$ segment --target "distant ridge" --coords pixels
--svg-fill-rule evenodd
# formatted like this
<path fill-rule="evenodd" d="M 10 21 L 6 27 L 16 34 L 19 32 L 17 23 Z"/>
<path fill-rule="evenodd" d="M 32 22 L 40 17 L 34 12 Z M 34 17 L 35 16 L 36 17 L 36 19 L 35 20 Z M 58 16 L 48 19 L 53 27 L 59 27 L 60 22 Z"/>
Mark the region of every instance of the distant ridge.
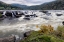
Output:
<path fill-rule="evenodd" d="M 11 4 L 13 6 L 19 7 L 23 9 L 27 9 L 29 7 L 26 5 L 22 5 L 15 3 Z"/>
<path fill-rule="evenodd" d="M 61 1 L 55 0 L 57 1 L 54 1 L 42 4 L 41 5 L 29 6 L 17 4 L 13 4 L 11 5 L 16 6 L 24 9 L 35 10 L 64 10 L 64 1 L 63 0 Z"/>
<path fill-rule="evenodd" d="M 16 10 L 14 9 L 18 10 L 22 10 L 20 9 L 27 10 L 64 10 L 64 1 L 63 0 L 61 1 L 55 0 L 57 1 L 54 1 L 46 3 L 40 5 L 30 6 L 23 5 L 15 3 L 11 4 L 7 4 L 3 2 L 0 1 L 0 10 L 6 10 L 4 9 L 11 10 L 9 9 Z"/>
<path fill-rule="evenodd" d="M 12 9 L 13 10 L 17 9 L 21 9 L 21 8 L 10 5 L 12 4 L 7 4 L 1 1 L 0 2 L 0 10 L 8 10 Z"/>
<path fill-rule="evenodd" d="M 64 10 L 64 1 L 52 1 L 54 2 L 50 2 L 39 5 L 35 6 L 30 6 L 29 9 L 33 9 L 34 11 L 34 9 L 39 10 Z"/>

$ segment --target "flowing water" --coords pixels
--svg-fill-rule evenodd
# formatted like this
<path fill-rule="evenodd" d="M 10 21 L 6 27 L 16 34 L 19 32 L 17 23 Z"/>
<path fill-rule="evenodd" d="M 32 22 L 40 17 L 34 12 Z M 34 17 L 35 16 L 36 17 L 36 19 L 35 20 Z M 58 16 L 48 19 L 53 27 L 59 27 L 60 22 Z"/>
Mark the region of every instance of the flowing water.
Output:
<path fill-rule="evenodd" d="M 15 35 L 17 39 L 18 38 L 20 38 L 18 37 L 23 38 L 23 33 L 28 31 L 35 30 L 36 31 L 40 29 L 35 27 L 37 26 L 35 25 L 47 24 L 45 25 L 49 24 L 53 26 L 54 28 L 55 29 L 56 29 L 58 25 L 62 25 L 62 21 L 64 21 L 64 13 L 63 15 L 64 11 L 52 11 L 48 10 L 48 13 L 44 14 L 46 13 L 40 12 L 40 10 L 23 10 L 20 12 L 27 12 L 27 14 L 35 14 L 39 17 L 31 17 L 30 20 L 28 20 L 22 19 L 25 17 L 23 16 L 19 18 L 14 18 L 8 19 L 10 18 L 5 18 L 5 19 L 0 21 L 0 37 L 3 38 L 1 37 L 6 37 L 11 35 Z M 56 16 L 56 14 L 62 14 L 62 16 Z"/>

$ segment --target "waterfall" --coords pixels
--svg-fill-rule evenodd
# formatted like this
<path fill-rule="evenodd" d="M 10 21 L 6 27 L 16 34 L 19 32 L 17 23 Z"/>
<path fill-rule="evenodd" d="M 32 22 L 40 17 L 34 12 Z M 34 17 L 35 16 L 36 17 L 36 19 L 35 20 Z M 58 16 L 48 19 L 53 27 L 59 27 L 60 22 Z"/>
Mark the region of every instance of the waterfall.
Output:
<path fill-rule="evenodd" d="M 6 18 L 6 14 L 5 16 L 6 12 L 5 10 L 2 15 L 4 15 Z"/>
<path fill-rule="evenodd" d="M 13 19 L 15 17 L 13 12 L 12 15 Z"/>

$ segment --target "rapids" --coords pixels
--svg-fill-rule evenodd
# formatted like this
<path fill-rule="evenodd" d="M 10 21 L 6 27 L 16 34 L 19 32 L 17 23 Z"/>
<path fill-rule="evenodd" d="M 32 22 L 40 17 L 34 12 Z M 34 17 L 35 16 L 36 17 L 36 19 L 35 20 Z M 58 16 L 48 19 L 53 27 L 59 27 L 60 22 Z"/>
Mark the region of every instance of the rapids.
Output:
<path fill-rule="evenodd" d="M 41 11 L 39 10 L 34 10 L 36 11 L 33 10 L 29 11 L 31 10 L 26 11 L 28 10 L 24 10 L 20 11 L 26 14 L 25 12 L 28 12 L 26 13 L 30 15 L 31 14 L 35 14 L 39 17 L 30 17 L 30 20 L 26 20 L 22 18 L 24 18 L 24 16 L 18 18 L 14 18 L 8 19 L 10 18 L 5 18 L 5 19 L 0 21 L 0 36 L 1 38 L 4 37 L 12 35 L 15 35 L 17 39 L 20 37 L 20 39 L 23 38 L 23 33 L 28 31 L 35 30 L 36 31 L 40 29 L 35 27 L 37 26 L 36 25 L 46 24 L 47 26 L 49 24 L 53 26 L 54 28 L 55 29 L 56 29 L 58 25 L 62 25 L 62 21 L 64 21 L 64 11 L 52 11 L 48 10 L 48 13 L 39 12 Z M 57 16 L 57 14 L 63 14 L 61 16 Z"/>

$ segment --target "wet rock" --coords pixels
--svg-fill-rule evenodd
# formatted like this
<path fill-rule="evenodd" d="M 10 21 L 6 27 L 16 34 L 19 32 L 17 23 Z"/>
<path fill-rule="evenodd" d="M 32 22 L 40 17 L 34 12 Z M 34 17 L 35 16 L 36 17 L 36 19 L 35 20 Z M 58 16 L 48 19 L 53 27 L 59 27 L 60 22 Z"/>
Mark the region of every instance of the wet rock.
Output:
<path fill-rule="evenodd" d="M 4 14 L 8 17 L 13 17 L 18 18 L 22 16 L 23 15 L 25 14 L 23 13 L 19 13 L 16 11 L 9 11 L 11 12 L 8 11 Z"/>
<path fill-rule="evenodd" d="M 26 20 L 30 20 L 30 18 L 22 18 Z"/>
<path fill-rule="evenodd" d="M 57 16 L 61 16 L 63 14 L 56 14 Z"/>
<path fill-rule="evenodd" d="M 24 16 L 23 12 L 22 14 L 18 14 L 14 17 L 18 18 L 22 16 L 23 14 Z"/>
<path fill-rule="evenodd" d="M 30 35 L 31 31 L 27 32 L 26 31 L 23 35 L 25 36 L 23 37 L 28 37 Z"/>
<path fill-rule="evenodd" d="M 23 13 L 14 12 L 17 13 L 13 15 L 17 18 L 18 18 L 22 16 L 23 15 L 25 14 Z"/>
<path fill-rule="evenodd" d="M 40 11 L 44 13 L 48 13 L 48 11 Z"/>
<path fill-rule="evenodd" d="M 39 17 L 35 14 L 31 14 L 30 17 Z"/>
<path fill-rule="evenodd" d="M 11 37 L 0 38 L 0 42 L 15 42 L 16 40 L 15 36 L 9 36 Z"/>
<path fill-rule="evenodd" d="M 35 13 L 34 16 L 34 17 L 38 17 Z"/>
<path fill-rule="evenodd" d="M 35 15 L 30 15 L 31 17 Z"/>
<path fill-rule="evenodd" d="M 1 14 L 3 14 L 3 11 L 0 11 L 0 18 L 3 18 L 5 16 Z"/>
<path fill-rule="evenodd" d="M 3 11 L 0 11 L 0 14 L 3 14 Z"/>
<path fill-rule="evenodd" d="M 46 13 L 47 16 L 50 16 L 52 14 L 50 13 Z"/>
<path fill-rule="evenodd" d="M 20 13 L 22 15 L 26 15 L 24 13 Z"/>
<path fill-rule="evenodd" d="M 64 26 L 64 21 L 62 23 Z"/>
<path fill-rule="evenodd" d="M 21 15 L 17 15 L 14 17 L 18 18 L 22 16 Z"/>
<path fill-rule="evenodd" d="M 5 16 L 3 15 L 1 16 L 0 17 L 1 18 L 3 18 Z"/>
<path fill-rule="evenodd" d="M 12 17 L 12 13 L 11 12 L 7 12 L 4 14 L 8 17 Z"/>
<path fill-rule="evenodd" d="M 0 18 L 0 20 L 3 20 L 5 18 L 4 15 L 1 15 Z"/>
<path fill-rule="evenodd" d="M 30 17 L 30 15 L 25 15 L 25 17 Z"/>

